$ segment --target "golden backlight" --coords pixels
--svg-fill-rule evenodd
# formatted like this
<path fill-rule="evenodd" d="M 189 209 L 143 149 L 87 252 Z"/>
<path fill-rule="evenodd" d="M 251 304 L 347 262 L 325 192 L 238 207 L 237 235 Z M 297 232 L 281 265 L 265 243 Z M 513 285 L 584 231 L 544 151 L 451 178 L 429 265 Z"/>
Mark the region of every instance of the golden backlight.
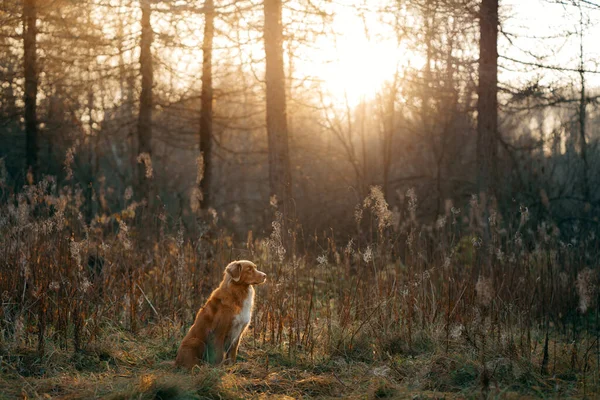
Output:
<path fill-rule="evenodd" d="M 334 106 L 355 106 L 365 100 L 372 99 L 386 81 L 391 81 L 395 74 L 410 64 L 414 67 L 420 63 L 419 59 L 406 49 L 390 21 L 381 21 L 382 13 L 376 12 L 388 1 L 382 0 L 373 0 L 368 2 L 369 8 L 355 6 L 364 2 L 346 0 L 336 2 L 332 9 L 331 35 L 321 35 L 314 45 L 318 50 L 309 62 L 300 63 L 297 67 L 299 74 L 309 74 L 321 81 L 326 96 Z"/>
<path fill-rule="evenodd" d="M 391 4 L 390 0 L 338 0 L 334 2 L 315 0 L 315 4 L 327 13 L 326 18 L 312 15 L 315 29 L 323 29 L 321 33 L 312 35 L 308 42 L 300 31 L 312 29 L 302 16 L 293 11 L 303 7 L 294 0 L 284 4 L 283 20 L 286 31 L 284 47 L 287 78 L 295 82 L 309 81 L 318 83 L 320 90 L 315 99 L 320 96 L 329 105 L 342 108 L 353 107 L 366 100 L 372 99 L 386 81 L 391 81 L 397 72 L 401 72 L 408 65 L 414 68 L 420 68 L 423 62 L 422 58 L 409 50 L 394 26 L 398 23 L 394 13 L 381 13 L 382 9 Z M 190 13 L 169 17 L 169 13 L 155 12 L 151 21 L 158 40 L 154 45 L 155 61 L 155 82 L 173 95 L 199 89 L 202 64 L 202 41 L 204 18 L 201 14 Z M 215 76 L 215 85 L 219 86 L 219 77 L 226 68 L 230 71 L 241 65 L 240 71 L 246 71 L 248 77 L 254 76 L 261 79 L 264 73 L 264 53 L 262 39 L 262 6 L 258 1 L 253 10 L 246 9 L 234 26 L 217 19 L 213 56 L 213 69 Z M 133 20 L 126 26 L 126 31 L 137 32 L 139 21 L 139 10 L 125 10 Z M 171 36 L 175 38 L 174 43 L 166 45 L 160 41 L 162 36 Z M 137 61 L 135 50 L 129 54 L 130 62 Z M 108 10 L 101 8 L 100 13 L 104 19 Z M 228 72 L 228 80 L 235 76 Z M 226 12 L 230 14 L 233 8 L 227 8 Z M 111 62 L 115 65 L 119 61 L 115 59 Z M 111 26 L 110 31 L 117 30 Z"/>

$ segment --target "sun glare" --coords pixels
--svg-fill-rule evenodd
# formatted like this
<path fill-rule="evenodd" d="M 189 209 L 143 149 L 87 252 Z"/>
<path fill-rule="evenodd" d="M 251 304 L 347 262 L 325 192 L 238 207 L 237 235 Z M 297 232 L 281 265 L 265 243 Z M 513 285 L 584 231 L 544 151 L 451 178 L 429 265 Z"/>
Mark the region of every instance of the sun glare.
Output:
<path fill-rule="evenodd" d="M 323 99 L 327 105 L 339 108 L 354 107 L 373 98 L 387 81 L 391 81 L 396 73 L 401 72 L 408 66 L 419 68 L 424 63 L 419 56 L 409 50 L 407 44 L 399 40 L 394 28 L 395 17 L 388 15 L 389 20 L 383 21 L 381 10 L 390 0 L 371 0 L 364 2 L 353 0 L 339 0 L 334 3 L 319 2 L 330 16 L 326 24 L 326 33 L 317 35 L 313 43 L 300 42 L 283 47 L 296 49 L 292 54 L 293 69 L 291 79 L 298 81 L 308 78 L 319 83 Z M 185 47 L 169 46 L 157 47 L 157 58 L 165 61 L 155 73 L 157 82 L 162 82 L 172 88 L 174 96 L 198 85 L 201 72 L 203 16 L 199 15 L 188 15 L 185 20 L 169 20 L 162 14 L 156 12 L 153 23 L 156 31 L 172 34 L 176 33 L 179 41 Z M 261 16 L 261 12 L 239 21 L 243 44 L 231 42 L 232 38 L 217 34 L 214 44 L 213 67 L 218 74 L 220 63 L 231 65 L 231 61 L 251 64 L 263 60 L 262 31 L 253 27 L 253 21 Z M 289 4 L 290 10 L 284 12 L 284 24 L 289 33 L 286 37 L 294 37 L 294 29 L 302 29 L 304 22 L 291 14 L 295 4 L 293 0 Z M 248 66 L 248 72 L 261 76 L 260 65 Z M 229 26 L 223 25 L 218 27 L 224 32 Z M 237 51 L 241 54 L 232 56 Z"/>
<path fill-rule="evenodd" d="M 304 68 L 313 70 L 316 77 L 323 82 L 323 87 L 333 104 L 355 106 L 362 101 L 373 97 L 385 82 L 391 80 L 396 72 L 400 70 L 406 63 L 406 55 L 396 37 L 391 26 L 387 26 L 379 21 L 373 13 L 364 12 L 359 15 L 355 9 L 338 5 L 334 11 L 333 29 L 334 35 L 330 36 L 324 36 L 315 44 L 321 51 L 322 60 L 318 61 L 313 59 L 311 65 Z"/>

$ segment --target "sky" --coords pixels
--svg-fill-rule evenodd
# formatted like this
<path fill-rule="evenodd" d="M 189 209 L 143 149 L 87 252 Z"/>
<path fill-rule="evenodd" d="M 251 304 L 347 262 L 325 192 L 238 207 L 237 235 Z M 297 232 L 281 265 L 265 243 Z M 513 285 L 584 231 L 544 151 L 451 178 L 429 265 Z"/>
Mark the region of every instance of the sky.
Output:
<path fill-rule="evenodd" d="M 499 54 L 522 61 L 540 63 L 544 65 L 575 69 L 579 68 L 580 41 L 579 37 L 580 19 L 578 8 L 571 5 L 559 4 L 552 0 L 501 0 L 501 13 L 505 18 L 503 28 L 512 42 L 502 35 L 499 41 Z M 584 10 L 589 18 L 583 31 L 584 69 L 591 71 L 600 71 L 600 0 L 590 0 L 589 3 L 598 4 L 597 7 L 590 5 Z M 574 72 L 560 72 L 519 65 L 506 60 L 500 60 L 500 64 L 512 69 L 516 67 L 520 72 L 500 71 L 500 80 L 524 83 L 535 76 L 543 76 L 542 82 L 548 83 L 559 80 L 572 79 L 578 75 Z M 600 74 L 586 73 L 589 86 L 600 86 Z M 542 58 L 536 61 L 536 56 Z"/>

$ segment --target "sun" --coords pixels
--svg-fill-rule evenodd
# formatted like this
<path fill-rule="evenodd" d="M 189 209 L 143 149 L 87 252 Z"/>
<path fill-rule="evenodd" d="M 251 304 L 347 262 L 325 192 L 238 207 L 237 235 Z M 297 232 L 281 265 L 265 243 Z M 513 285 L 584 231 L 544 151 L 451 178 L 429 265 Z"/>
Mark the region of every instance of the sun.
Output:
<path fill-rule="evenodd" d="M 357 15 L 340 6 L 340 10 L 335 16 L 333 24 L 336 35 L 330 38 L 324 38 L 323 47 L 332 58 L 331 62 L 325 64 L 320 73 L 324 86 L 325 91 L 329 93 L 335 103 L 346 102 L 354 106 L 375 94 L 386 80 L 391 79 L 398 67 L 398 45 L 393 39 L 383 40 L 375 40 L 368 34 L 373 32 L 375 25 L 370 26 Z"/>
<path fill-rule="evenodd" d="M 358 9 L 352 6 L 355 1 L 345 0 L 336 3 L 332 10 L 331 35 L 322 35 L 314 44 L 315 54 L 311 55 L 310 63 L 304 63 L 298 67 L 300 74 L 312 75 L 322 83 L 322 88 L 329 102 L 336 106 L 353 107 L 374 97 L 385 83 L 393 80 L 394 76 L 408 66 L 417 67 L 422 63 L 418 56 L 408 50 L 395 30 L 393 23 L 381 20 L 381 13 L 377 12 L 377 6 L 383 4 L 386 0 L 369 0 L 370 9 Z"/>

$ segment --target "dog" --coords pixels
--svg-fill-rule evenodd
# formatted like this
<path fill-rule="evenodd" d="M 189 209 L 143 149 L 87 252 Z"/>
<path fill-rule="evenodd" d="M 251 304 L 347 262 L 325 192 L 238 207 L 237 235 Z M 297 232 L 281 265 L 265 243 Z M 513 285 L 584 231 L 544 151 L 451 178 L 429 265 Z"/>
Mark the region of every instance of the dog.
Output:
<path fill-rule="evenodd" d="M 254 300 L 254 290 L 253 285 L 260 285 L 266 281 L 267 275 L 257 269 L 255 264 L 247 260 L 233 261 L 225 268 L 224 277 L 218 288 L 214 290 L 204 306 L 198 311 L 194 323 L 183 340 L 178 350 L 175 362 L 175 366 L 191 369 L 203 360 L 218 365 L 224 361 L 224 356 L 226 362 L 235 363 L 239 344 L 242 337 L 251 319 Z"/>

